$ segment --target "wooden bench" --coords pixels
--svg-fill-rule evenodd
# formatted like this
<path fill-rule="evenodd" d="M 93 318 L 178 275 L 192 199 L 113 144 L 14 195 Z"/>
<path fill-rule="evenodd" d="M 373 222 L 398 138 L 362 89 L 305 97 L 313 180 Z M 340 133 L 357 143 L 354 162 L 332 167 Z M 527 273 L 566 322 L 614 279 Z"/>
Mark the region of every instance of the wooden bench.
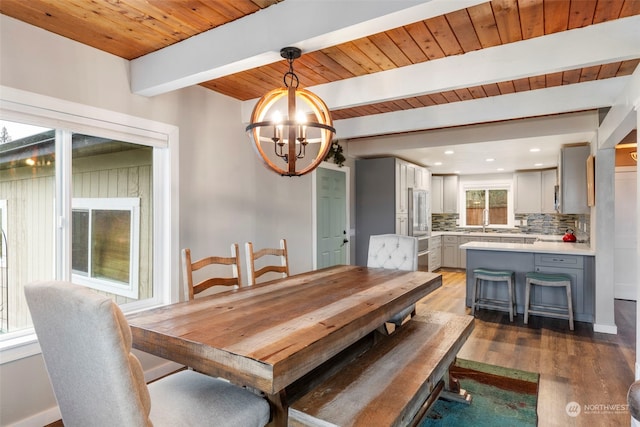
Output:
<path fill-rule="evenodd" d="M 443 380 L 460 349 L 473 329 L 473 317 L 439 312 L 432 312 L 414 317 L 391 336 L 381 338 L 368 350 L 294 402 L 289 409 L 289 426 L 407 426 L 419 424 L 430 406 L 438 397 L 444 385 Z"/>

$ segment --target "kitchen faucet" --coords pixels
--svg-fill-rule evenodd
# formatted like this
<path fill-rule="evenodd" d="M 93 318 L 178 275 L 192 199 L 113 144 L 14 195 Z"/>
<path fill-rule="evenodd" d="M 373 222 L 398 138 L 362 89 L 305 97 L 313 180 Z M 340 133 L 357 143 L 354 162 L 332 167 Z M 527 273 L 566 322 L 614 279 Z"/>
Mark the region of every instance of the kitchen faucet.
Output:
<path fill-rule="evenodd" d="M 483 221 L 482 225 L 483 229 L 483 233 L 487 232 L 486 231 L 486 228 L 489 224 L 489 210 L 485 208 L 484 210 L 483 208 Z"/>

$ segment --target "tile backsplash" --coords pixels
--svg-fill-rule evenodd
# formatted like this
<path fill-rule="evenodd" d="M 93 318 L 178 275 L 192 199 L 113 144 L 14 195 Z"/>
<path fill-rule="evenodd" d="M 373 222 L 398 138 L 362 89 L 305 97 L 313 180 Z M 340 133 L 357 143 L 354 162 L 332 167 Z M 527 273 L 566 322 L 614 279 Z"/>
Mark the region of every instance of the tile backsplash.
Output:
<path fill-rule="evenodd" d="M 554 235 L 564 235 L 568 228 L 574 229 L 578 241 L 589 242 L 590 219 L 590 215 L 545 214 L 515 214 L 515 228 L 508 229 L 487 227 L 487 231 L 501 233 L 518 233 L 531 234 Z M 432 231 L 460 231 L 477 230 L 477 228 L 458 227 L 459 214 L 432 214 Z"/>

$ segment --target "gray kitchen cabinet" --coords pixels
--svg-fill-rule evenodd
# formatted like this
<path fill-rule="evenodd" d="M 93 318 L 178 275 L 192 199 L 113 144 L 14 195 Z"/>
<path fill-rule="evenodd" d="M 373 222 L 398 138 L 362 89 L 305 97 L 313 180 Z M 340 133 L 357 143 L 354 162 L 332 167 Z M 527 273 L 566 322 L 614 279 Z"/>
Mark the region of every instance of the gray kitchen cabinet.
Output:
<path fill-rule="evenodd" d="M 442 266 L 442 236 L 434 236 L 429 238 L 428 244 L 429 254 L 429 271 L 434 271 L 438 269 Z"/>
<path fill-rule="evenodd" d="M 459 180 L 457 175 L 445 175 L 443 178 L 443 213 L 458 213 L 458 182 Z"/>
<path fill-rule="evenodd" d="M 415 184 L 415 172 L 419 166 L 393 157 L 366 159 L 356 160 L 355 177 L 356 256 L 356 265 L 366 265 L 368 253 L 369 239 L 371 235 L 384 234 L 408 234 L 408 189 Z"/>
<path fill-rule="evenodd" d="M 480 237 L 472 236 L 459 236 L 458 253 L 458 268 L 466 269 L 466 249 L 460 249 L 459 246 L 465 243 L 476 241 L 480 241 Z"/>
<path fill-rule="evenodd" d="M 444 235 L 442 245 L 442 266 L 446 267 L 455 268 L 459 268 L 459 240 L 458 236 L 452 235 Z"/>
<path fill-rule="evenodd" d="M 535 254 L 535 271 L 543 273 L 560 273 L 568 275 L 571 279 L 572 302 L 575 320 L 593 322 L 595 312 L 595 290 L 593 273 L 593 257 L 588 257 L 576 255 L 550 254 Z M 564 305 L 566 300 L 566 292 L 564 288 L 554 288 L 534 286 L 531 295 L 531 303 L 543 305 Z"/>
<path fill-rule="evenodd" d="M 514 200 L 514 213 L 537 213 L 541 212 L 542 199 L 541 192 L 541 171 L 530 171 L 528 172 L 520 172 L 514 173 L 514 191 L 515 195 Z"/>
<path fill-rule="evenodd" d="M 396 217 L 396 221 L 395 234 L 406 235 L 408 235 L 408 215 L 406 214 L 398 214 Z"/>
<path fill-rule="evenodd" d="M 524 243 L 525 239 L 522 237 L 500 237 L 500 242 L 509 243 Z"/>
<path fill-rule="evenodd" d="M 578 146 L 566 146 L 561 149 L 558 171 L 559 199 L 559 212 L 565 214 L 586 214 L 590 213 L 590 209 L 587 203 L 587 186 L 586 161 L 590 153 L 590 145 L 580 145 Z"/>
<path fill-rule="evenodd" d="M 555 198 L 555 187 L 557 183 L 557 170 L 558 169 L 554 168 L 541 171 L 542 187 L 542 200 L 541 213 L 556 213 Z"/>
<path fill-rule="evenodd" d="M 514 173 L 514 213 L 520 213 L 524 214 L 529 213 L 555 213 L 555 190 L 557 170 L 555 168 L 541 171 L 534 171 L 518 172 Z"/>
<path fill-rule="evenodd" d="M 439 214 L 444 213 L 443 202 L 443 176 L 431 175 L 431 205 L 432 213 Z"/>
<path fill-rule="evenodd" d="M 408 163 L 399 159 L 394 159 L 396 176 L 395 181 L 395 192 L 396 214 L 408 213 L 408 201 L 407 197 L 408 179 Z"/>
<path fill-rule="evenodd" d="M 459 179 L 457 175 L 431 175 L 432 213 L 458 213 L 458 185 Z"/>
<path fill-rule="evenodd" d="M 513 270 L 516 275 L 516 291 L 517 313 L 524 313 L 526 273 L 532 271 L 567 274 L 571 277 L 572 293 L 572 300 L 575 320 L 593 323 L 595 318 L 595 264 L 593 256 L 537 253 L 533 247 L 531 252 L 521 252 L 480 250 L 472 249 L 467 249 L 467 269 L 486 268 L 501 270 Z M 566 296 L 564 288 L 534 287 L 531 296 L 533 302 L 540 303 L 565 304 Z M 469 307 L 472 301 L 473 275 L 467 273 L 467 287 L 466 303 Z M 501 299 L 507 299 L 507 290 L 503 287 L 494 287 L 490 298 Z"/>
<path fill-rule="evenodd" d="M 415 167 L 415 175 L 414 179 L 415 179 L 414 187 L 420 189 L 430 191 L 431 187 L 431 173 L 429 169 L 423 167 Z"/>

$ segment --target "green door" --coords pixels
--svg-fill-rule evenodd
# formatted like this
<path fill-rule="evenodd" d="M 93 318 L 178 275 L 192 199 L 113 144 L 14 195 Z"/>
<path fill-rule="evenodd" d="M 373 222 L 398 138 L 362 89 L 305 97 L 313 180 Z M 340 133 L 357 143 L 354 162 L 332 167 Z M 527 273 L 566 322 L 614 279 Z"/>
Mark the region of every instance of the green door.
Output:
<path fill-rule="evenodd" d="M 346 219 L 346 173 L 330 169 L 318 168 L 316 177 L 317 211 L 317 269 L 347 263 L 347 251 L 349 250 Z"/>

